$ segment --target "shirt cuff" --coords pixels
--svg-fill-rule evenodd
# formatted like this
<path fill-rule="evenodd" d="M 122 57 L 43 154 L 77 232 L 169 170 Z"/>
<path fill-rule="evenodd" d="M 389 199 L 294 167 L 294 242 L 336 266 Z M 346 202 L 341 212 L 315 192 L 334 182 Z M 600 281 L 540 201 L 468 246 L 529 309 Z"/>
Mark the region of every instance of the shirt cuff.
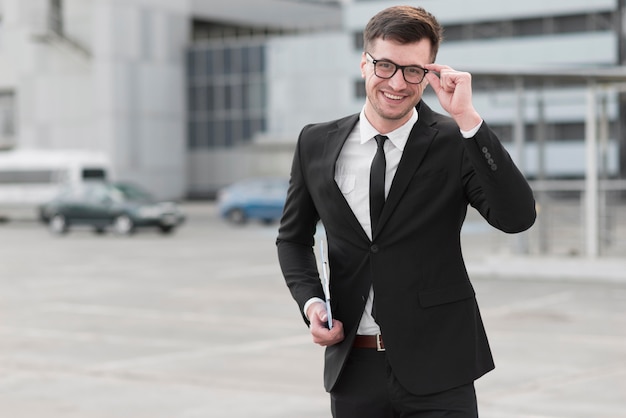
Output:
<path fill-rule="evenodd" d="M 465 139 L 469 139 L 474 137 L 482 125 L 483 121 L 481 119 L 481 121 L 477 126 L 472 129 L 468 131 L 466 131 L 460 130 L 460 131 L 462 135 Z"/>
<path fill-rule="evenodd" d="M 315 303 L 319 302 L 323 304 L 326 302 L 320 298 L 316 297 L 313 297 L 306 302 L 303 308 L 303 310 L 304 316 L 308 319 L 306 320 L 310 320 L 310 318 L 308 318 L 307 313 L 308 308 L 314 303 Z"/>

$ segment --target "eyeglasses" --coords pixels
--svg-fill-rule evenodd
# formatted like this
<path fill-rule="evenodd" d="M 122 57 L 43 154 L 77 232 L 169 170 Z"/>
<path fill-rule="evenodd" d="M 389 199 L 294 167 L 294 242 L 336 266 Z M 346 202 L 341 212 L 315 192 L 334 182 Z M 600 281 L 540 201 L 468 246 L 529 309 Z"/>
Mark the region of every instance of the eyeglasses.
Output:
<path fill-rule="evenodd" d="M 423 80 L 428 70 L 422 67 L 413 65 L 414 66 L 404 66 L 398 65 L 388 60 L 379 60 L 375 59 L 367 52 L 365 52 L 366 56 L 370 59 L 374 66 L 374 74 L 378 77 L 384 79 L 389 79 L 393 77 L 399 69 L 401 70 L 405 81 L 411 84 L 420 84 Z"/>

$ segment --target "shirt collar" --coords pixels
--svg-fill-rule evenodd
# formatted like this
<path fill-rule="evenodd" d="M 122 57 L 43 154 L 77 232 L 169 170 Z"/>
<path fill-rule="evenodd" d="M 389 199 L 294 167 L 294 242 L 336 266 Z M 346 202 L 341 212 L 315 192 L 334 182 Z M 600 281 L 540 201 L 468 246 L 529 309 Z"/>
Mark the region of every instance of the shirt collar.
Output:
<path fill-rule="evenodd" d="M 385 134 L 393 144 L 397 148 L 403 151 L 408 139 L 411 130 L 418 119 L 418 113 L 414 108 L 410 119 L 404 124 L 395 130 Z M 359 124 L 361 138 L 359 143 L 363 144 L 372 139 L 377 135 L 380 134 L 370 123 L 367 119 L 363 108 L 360 113 Z"/>

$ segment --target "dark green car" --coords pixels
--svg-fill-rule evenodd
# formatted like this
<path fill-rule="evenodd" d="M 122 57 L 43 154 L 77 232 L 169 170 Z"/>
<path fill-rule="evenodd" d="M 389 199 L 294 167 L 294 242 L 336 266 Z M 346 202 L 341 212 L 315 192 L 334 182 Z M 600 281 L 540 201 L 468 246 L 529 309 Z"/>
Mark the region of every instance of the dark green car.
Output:
<path fill-rule="evenodd" d="M 65 234 L 74 226 L 85 226 L 92 227 L 96 233 L 103 233 L 109 230 L 122 235 L 132 234 L 138 227 L 155 227 L 164 234 L 171 233 L 184 222 L 185 216 L 175 202 L 159 201 L 148 192 L 136 185 L 130 183 L 114 182 L 103 182 L 97 181 L 64 187 L 55 198 L 39 207 L 39 219 L 46 224 L 54 234 Z"/>

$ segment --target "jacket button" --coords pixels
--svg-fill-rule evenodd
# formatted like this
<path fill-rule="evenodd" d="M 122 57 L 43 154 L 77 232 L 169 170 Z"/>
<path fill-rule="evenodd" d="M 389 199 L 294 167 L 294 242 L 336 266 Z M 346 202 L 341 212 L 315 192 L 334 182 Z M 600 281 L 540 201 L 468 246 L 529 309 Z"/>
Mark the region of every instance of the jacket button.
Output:
<path fill-rule="evenodd" d="M 379 251 L 379 247 L 375 244 L 370 247 L 370 251 L 373 253 L 377 253 Z"/>
<path fill-rule="evenodd" d="M 486 154 L 487 152 L 488 154 L 488 148 L 486 147 L 482 147 L 482 152 Z"/>

